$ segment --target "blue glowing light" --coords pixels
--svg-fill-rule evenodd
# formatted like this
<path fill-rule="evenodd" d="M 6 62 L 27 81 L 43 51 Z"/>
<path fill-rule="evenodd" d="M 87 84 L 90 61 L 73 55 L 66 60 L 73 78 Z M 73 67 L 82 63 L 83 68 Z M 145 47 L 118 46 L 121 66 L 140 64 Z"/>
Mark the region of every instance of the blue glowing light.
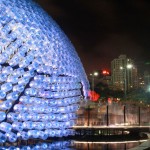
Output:
<path fill-rule="evenodd" d="M 27 139 L 34 138 L 46 139 L 49 137 L 59 137 L 71 135 L 75 132 L 70 128 L 74 125 L 76 117 L 76 112 L 79 107 L 80 98 L 86 98 L 88 93 L 89 85 L 81 62 L 73 46 L 64 33 L 50 16 L 35 3 L 30 0 L 1 0 L 0 3 L 0 143 L 4 143 L 5 141 L 14 142 L 18 139 L 29 140 Z"/>

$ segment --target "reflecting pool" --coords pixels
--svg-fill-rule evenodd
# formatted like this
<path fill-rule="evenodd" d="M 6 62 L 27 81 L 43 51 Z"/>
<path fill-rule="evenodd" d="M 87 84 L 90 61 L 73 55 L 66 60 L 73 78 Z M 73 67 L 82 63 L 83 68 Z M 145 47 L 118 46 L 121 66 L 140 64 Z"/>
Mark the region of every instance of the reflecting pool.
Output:
<path fill-rule="evenodd" d="M 5 144 L 0 146 L 0 150 L 125 150 L 136 147 L 147 140 L 132 141 L 128 141 L 108 142 L 90 142 L 73 140 L 49 141 L 44 141 L 46 142 L 32 140 L 30 141 L 23 141 L 11 144 L 9 143 L 5 143 Z"/>

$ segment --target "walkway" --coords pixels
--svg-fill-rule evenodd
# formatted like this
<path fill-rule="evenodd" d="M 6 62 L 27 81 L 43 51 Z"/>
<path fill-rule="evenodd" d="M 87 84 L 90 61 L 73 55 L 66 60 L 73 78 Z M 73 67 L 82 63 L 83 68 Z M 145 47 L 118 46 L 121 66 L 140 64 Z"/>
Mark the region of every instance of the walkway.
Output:
<path fill-rule="evenodd" d="M 128 149 L 131 150 L 148 150 L 149 147 L 150 149 L 150 138 L 148 141 L 144 142 L 140 145 L 134 148 Z"/>

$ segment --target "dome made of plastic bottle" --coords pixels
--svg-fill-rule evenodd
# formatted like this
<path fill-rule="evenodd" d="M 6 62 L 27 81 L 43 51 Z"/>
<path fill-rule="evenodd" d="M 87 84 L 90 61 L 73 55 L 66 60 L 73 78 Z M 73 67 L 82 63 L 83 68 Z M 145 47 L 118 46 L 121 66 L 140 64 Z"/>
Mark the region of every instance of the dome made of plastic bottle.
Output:
<path fill-rule="evenodd" d="M 1 0 L 0 3 L 0 144 L 6 141 L 14 142 L 19 138 L 25 140 L 32 138 L 38 138 L 45 139 L 49 137 L 58 137 L 71 135 L 75 132 L 71 128 L 74 124 L 76 117 L 75 113 L 79 106 L 79 102 L 81 98 L 86 98 L 88 94 L 89 84 L 82 64 L 72 44 L 63 32 L 51 17 L 38 5 L 31 0 Z"/>

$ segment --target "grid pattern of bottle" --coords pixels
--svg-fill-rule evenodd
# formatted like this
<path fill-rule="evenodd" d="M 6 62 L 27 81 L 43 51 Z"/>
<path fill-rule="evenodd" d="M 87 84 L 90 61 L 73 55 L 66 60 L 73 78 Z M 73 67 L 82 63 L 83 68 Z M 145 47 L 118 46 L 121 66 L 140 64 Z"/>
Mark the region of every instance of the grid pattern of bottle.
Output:
<path fill-rule="evenodd" d="M 1 0 L 0 3 L 0 143 L 4 143 L 6 141 L 14 142 L 18 139 L 27 140 L 31 138 L 37 138 L 46 139 L 49 137 L 60 137 L 74 134 L 74 132 L 71 128 L 74 124 L 76 117 L 75 111 L 79 108 L 79 102 L 81 98 L 86 98 L 88 93 L 89 85 L 81 62 L 73 46 L 66 36 L 56 23 L 38 5 L 30 0 Z"/>

